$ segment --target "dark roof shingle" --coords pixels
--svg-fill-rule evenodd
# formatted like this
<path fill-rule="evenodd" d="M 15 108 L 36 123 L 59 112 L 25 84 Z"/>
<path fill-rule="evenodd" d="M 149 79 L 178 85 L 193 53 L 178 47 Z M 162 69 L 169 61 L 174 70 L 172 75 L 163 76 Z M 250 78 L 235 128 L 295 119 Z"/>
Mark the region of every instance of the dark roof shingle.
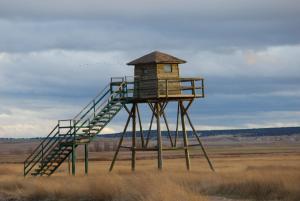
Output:
<path fill-rule="evenodd" d="M 126 64 L 129 65 L 147 64 L 152 63 L 175 63 L 177 64 L 186 63 L 186 61 L 170 55 L 157 51 L 155 51 L 143 56 L 128 63 Z"/>

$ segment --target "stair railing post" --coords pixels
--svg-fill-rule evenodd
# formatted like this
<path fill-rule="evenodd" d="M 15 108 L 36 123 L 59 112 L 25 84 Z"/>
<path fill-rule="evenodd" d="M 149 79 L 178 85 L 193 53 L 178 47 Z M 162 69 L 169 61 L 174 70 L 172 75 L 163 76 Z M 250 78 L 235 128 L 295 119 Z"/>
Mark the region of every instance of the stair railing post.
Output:
<path fill-rule="evenodd" d="M 42 161 L 44 161 L 44 143 L 42 143 Z"/>
<path fill-rule="evenodd" d="M 96 111 L 96 105 L 95 107 L 96 103 L 95 105 L 95 98 L 93 101 L 93 108 L 94 118 L 96 114 L 95 115 Z"/>
<path fill-rule="evenodd" d="M 58 132 L 60 135 L 60 120 L 58 120 Z"/>
<path fill-rule="evenodd" d="M 74 120 L 73 123 L 74 131 L 73 129 L 73 134 L 72 149 L 72 175 L 75 176 L 76 172 L 76 148 L 75 143 L 76 145 L 76 136 L 75 127 L 76 123 L 74 122 L 77 120 Z"/>
<path fill-rule="evenodd" d="M 71 131 L 73 138 L 74 143 L 76 139 L 75 132 L 75 128 L 76 130 L 75 125 L 76 124 L 75 121 L 77 120 L 73 120 L 73 124 L 72 126 L 71 123 L 72 120 L 70 120 L 70 133 Z"/>

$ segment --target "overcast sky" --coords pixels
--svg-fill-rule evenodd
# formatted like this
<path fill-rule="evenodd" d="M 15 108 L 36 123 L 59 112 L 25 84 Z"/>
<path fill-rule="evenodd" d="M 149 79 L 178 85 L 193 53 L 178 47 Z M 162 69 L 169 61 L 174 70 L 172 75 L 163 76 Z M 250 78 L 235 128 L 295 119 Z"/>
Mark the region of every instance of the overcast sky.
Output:
<path fill-rule="evenodd" d="M 105 86 L 111 76 L 133 75 L 133 68 L 124 64 L 156 49 L 189 61 L 181 67 L 181 76 L 203 76 L 206 81 L 206 99 L 196 101 L 191 112 L 194 124 L 200 129 L 248 128 L 282 126 L 300 126 L 300 0 L 215 0 L 211 1 L 187 0 L 146 1 L 137 0 L 118 1 L 80 0 L 0 0 L 0 137 L 21 137 L 46 136 L 58 119 L 72 118 L 85 104 Z M 106 133 L 120 131 L 125 122 L 125 114 L 121 113 L 106 129 Z M 174 123 L 174 106 L 167 109 L 170 121 Z"/>

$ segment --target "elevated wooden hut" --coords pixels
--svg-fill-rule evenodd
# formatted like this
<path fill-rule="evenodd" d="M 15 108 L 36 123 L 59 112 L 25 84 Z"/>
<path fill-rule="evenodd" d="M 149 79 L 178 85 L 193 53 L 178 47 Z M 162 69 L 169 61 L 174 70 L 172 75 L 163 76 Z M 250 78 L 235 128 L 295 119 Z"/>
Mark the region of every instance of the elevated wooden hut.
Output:
<path fill-rule="evenodd" d="M 177 96 L 181 94 L 179 76 L 180 78 L 179 68 L 179 64 L 187 63 L 186 61 L 162 52 L 154 51 L 130 62 L 126 65 L 134 65 L 135 90 L 134 95 L 135 98 L 156 98 L 168 96 Z"/>

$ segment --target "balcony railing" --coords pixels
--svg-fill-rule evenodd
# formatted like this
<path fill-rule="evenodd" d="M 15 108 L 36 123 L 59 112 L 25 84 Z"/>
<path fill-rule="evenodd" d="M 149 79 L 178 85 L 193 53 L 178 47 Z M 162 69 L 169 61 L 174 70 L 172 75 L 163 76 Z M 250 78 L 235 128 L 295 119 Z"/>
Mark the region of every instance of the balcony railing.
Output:
<path fill-rule="evenodd" d="M 189 78 L 179 78 L 157 79 L 145 79 L 137 77 L 120 77 L 116 78 L 111 78 L 111 90 L 114 91 L 114 86 L 116 86 L 121 82 L 125 82 L 126 84 L 124 88 L 124 98 L 132 98 L 136 99 L 140 98 L 142 99 L 157 98 L 194 98 L 192 97 L 199 98 L 204 98 L 204 79 L 199 77 Z"/>

